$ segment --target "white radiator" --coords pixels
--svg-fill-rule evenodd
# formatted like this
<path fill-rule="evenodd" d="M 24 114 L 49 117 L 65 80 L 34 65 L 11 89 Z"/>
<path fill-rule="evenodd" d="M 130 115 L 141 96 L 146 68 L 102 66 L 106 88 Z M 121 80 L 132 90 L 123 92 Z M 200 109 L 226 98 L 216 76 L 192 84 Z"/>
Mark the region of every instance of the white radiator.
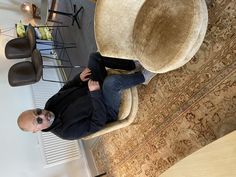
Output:
<path fill-rule="evenodd" d="M 71 141 L 63 140 L 59 138 L 53 134 L 49 132 L 39 132 L 38 136 L 44 167 L 49 167 L 70 161 L 77 159 L 81 156 L 81 152 L 79 146 L 78 141 Z M 44 108 L 44 106 L 47 100 L 53 95 L 58 92 L 62 85 L 59 83 L 54 83 L 43 81 L 42 80 L 40 82 L 31 85 L 32 87 L 33 99 L 35 104 L 35 108 Z M 59 80 L 58 73 L 55 69 L 44 69 L 44 79 Z M 44 64 L 53 64 L 53 62 L 45 62 L 44 60 Z"/>

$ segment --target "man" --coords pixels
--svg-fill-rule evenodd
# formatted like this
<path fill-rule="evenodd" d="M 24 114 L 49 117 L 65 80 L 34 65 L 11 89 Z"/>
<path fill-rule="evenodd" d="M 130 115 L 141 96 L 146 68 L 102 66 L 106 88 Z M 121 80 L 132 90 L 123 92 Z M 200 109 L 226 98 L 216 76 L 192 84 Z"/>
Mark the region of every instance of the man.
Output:
<path fill-rule="evenodd" d="M 121 98 L 121 91 L 142 83 L 146 84 L 156 75 L 144 69 L 141 71 L 128 74 L 122 74 L 107 76 L 107 72 L 106 67 L 131 71 L 137 68 L 137 62 L 127 60 L 103 57 L 98 52 L 91 54 L 89 59 L 88 68 L 86 68 L 72 80 L 70 81 L 61 88 L 58 93 L 51 97 L 47 102 L 43 110 L 39 108 L 22 112 L 18 119 L 18 126 L 23 130 L 33 132 L 42 131 L 46 132 L 50 131 L 61 138 L 71 140 L 78 139 L 101 129 L 106 123 L 114 121 L 117 119 Z"/>

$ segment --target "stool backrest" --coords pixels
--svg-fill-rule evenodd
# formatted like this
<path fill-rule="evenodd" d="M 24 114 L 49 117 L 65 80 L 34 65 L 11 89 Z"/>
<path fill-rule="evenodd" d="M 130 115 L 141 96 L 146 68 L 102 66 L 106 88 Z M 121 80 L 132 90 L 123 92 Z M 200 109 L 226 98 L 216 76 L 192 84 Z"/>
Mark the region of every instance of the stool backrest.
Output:
<path fill-rule="evenodd" d="M 36 33 L 33 26 L 30 24 L 29 24 L 27 28 L 26 35 L 26 37 L 29 43 L 31 51 L 33 52 L 33 51 L 36 47 Z"/>
<path fill-rule="evenodd" d="M 41 78 L 43 73 L 43 64 L 42 57 L 40 53 L 37 49 L 35 49 L 32 54 L 31 61 L 32 59 L 32 63 L 35 71 L 35 79 L 37 83 Z"/>

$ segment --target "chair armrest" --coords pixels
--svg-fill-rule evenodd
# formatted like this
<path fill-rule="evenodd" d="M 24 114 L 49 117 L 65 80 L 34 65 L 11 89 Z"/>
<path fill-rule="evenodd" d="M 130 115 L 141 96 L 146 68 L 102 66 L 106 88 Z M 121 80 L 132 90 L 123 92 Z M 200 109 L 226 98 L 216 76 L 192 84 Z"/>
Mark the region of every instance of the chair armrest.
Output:
<path fill-rule="evenodd" d="M 130 113 L 126 118 L 122 120 L 118 120 L 114 122 L 108 124 L 104 126 L 104 128 L 100 130 L 99 131 L 89 135 L 82 138 L 80 139 L 85 140 L 86 140 L 94 138 L 105 134 L 119 129 L 125 127 L 129 125 L 133 122 L 134 122 L 137 112 L 138 108 L 138 94 L 137 89 L 138 88 L 134 87 L 132 89 L 131 87 L 132 97 L 132 105 Z"/>

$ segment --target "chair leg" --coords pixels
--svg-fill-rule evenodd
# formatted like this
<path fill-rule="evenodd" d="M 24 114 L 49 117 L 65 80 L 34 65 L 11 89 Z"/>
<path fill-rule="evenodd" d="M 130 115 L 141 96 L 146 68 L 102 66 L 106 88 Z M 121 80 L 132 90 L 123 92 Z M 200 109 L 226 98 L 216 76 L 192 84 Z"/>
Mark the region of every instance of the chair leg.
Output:
<path fill-rule="evenodd" d="M 42 55 L 42 57 L 49 59 L 60 61 L 67 62 L 71 63 L 70 62 L 70 61 L 62 59 L 51 57 L 46 55 Z"/>
<path fill-rule="evenodd" d="M 44 81 L 56 83 L 66 83 L 66 81 L 58 81 L 45 79 L 44 78 L 42 75 L 42 80 Z"/>
<path fill-rule="evenodd" d="M 55 47 L 48 49 L 50 48 L 45 49 L 41 49 L 39 50 L 40 52 L 43 51 L 51 50 L 62 49 L 75 48 L 77 47 L 75 46 L 69 46 L 65 47 Z"/>
<path fill-rule="evenodd" d="M 54 42 L 56 46 L 59 45 L 63 45 L 61 46 L 68 45 L 72 45 L 76 46 L 76 43 L 74 42 L 62 42 L 54 40 L 53 42 Z"/>
<path fill-rule="evenodd" d="M 54 65 L 56 66 L 50 65 L 43 65 L 43 68 L 85 68 L 85 66 L 73 65 L 66 65 L 68 66 L 62 65 Z"/>
<path fill-rule="evenodd" d="M 51 69 L 56 68 L 54 69 L 68 68 L 72 68 L 70 69 L 77 68 L 85 68 L 85 66 L 73 65 L 68 66 L 60 65 L 52 66 L 54 65 L 43 65 L 43 68 L 47 69 Z M 51 80 L 45 79 L 43 75 L 42 76 L 42 80 L 44 81 L 56 83 L 66 83 L 66 81 L 61 81 Z"/>
<path fill-rule="evenodd" d="M 76 43 L 74 42 L 62 42 L 54 40 L 55 41 L 36 41 L 37 44 L 39 44 L 47 46 L 53 46 L 57 47 L 58 46 L 63 47 L 67 48 L 65 47 L 72 47 L 76 48 Z"/>
<path fill-rule="evenodd" d="M 52 41 L 48 41 L 44 40 L 46 41 L 41 41 L 37 40 L 37 42 L 36 40 L 37 44 L 48 45 L 57 45 L 57 44 L 61 45 L 65 45 L 69 44 L 72 45 L 76 45 L 76 43 L 74 42 L 62 42 L 54 40 Z"/>
<path fill-rule="evenodd" d="M 56 26 L 52 25 L 36 25 L 38 26 L 33 26 L 37 28 L 42 27 L 54 28 L 57 27 L 70 27 L 67 25 L 54 25 Z"/>

